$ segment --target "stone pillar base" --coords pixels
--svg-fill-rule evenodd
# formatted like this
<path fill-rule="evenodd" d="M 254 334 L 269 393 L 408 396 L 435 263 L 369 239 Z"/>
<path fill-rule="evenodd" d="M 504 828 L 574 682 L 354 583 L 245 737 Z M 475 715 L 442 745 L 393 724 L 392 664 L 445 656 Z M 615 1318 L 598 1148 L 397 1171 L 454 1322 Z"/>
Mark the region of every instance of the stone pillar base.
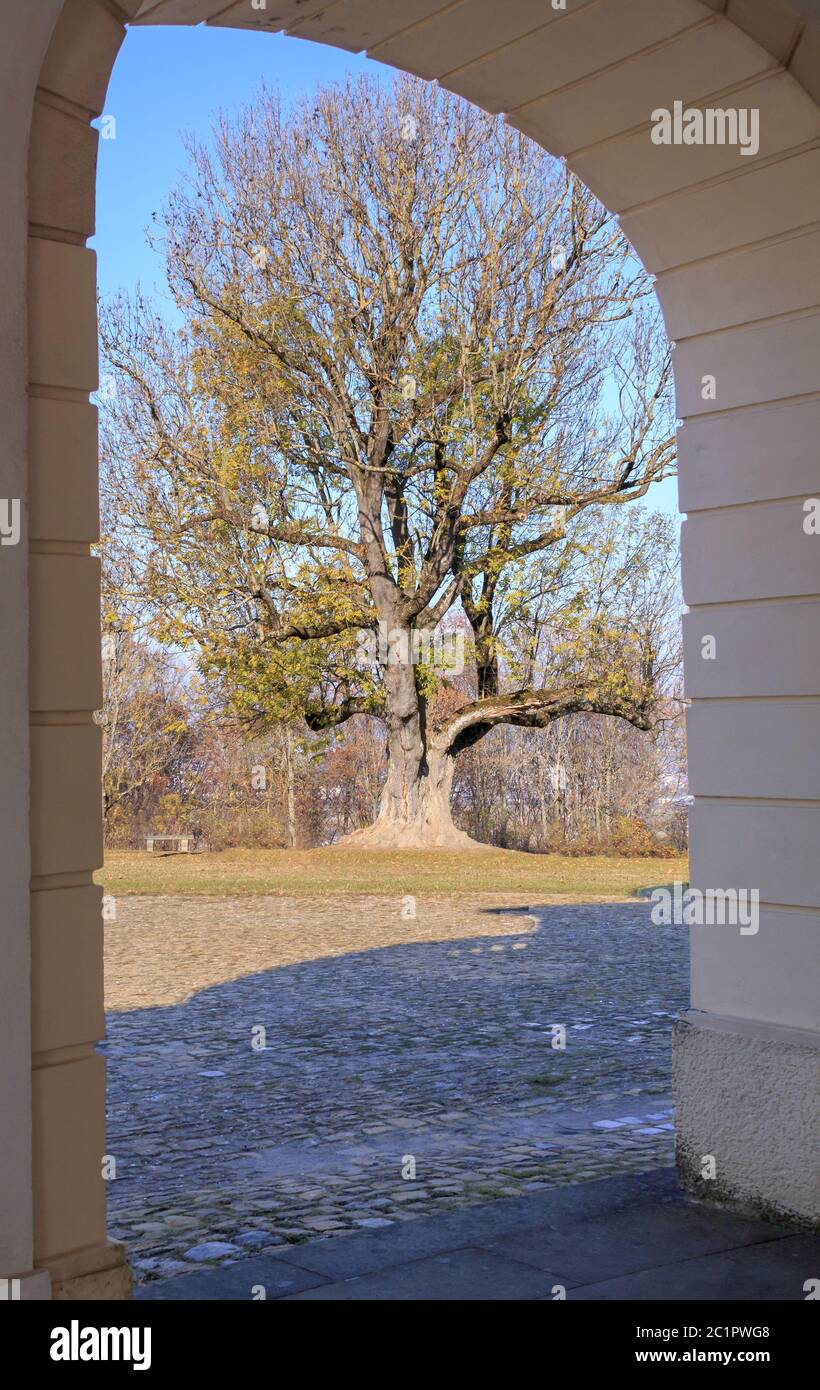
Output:
<path fill-rule="evenodd" d="M 130 1299 L 132 1295 L 132 1274 L 128 1265 L 125 1246 L 119 1242 L 109 1241 L 101 1245 L 85 1248 L 46 1262 L 51 1277 L 52 1299 L 57 1300 L 89 1301 Z"/>
<path fill-rule="evenodd" d="M 692 1010 L 677 1019 L 672 1039 L 678 1173 L 682 1185 L 698 1198 L 730 1204 L 748 1213 L 778 1221 L 788 1220 L 812 1227 L 820 1226 L 820 1188 L 817 1183 L 816 1162 L 820 1146 L 820 1117 L 817 1104 L 820 1037 L 812 1032 Z"/>

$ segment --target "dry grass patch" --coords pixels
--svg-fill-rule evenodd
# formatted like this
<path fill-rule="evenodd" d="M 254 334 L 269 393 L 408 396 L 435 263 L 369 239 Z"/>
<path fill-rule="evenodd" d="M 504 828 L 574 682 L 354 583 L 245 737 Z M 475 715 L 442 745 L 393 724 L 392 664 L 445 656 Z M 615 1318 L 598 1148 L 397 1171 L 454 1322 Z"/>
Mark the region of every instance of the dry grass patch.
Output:
<path fill-rule="evenodd" d="M 251 849 L 189 855 L 149 855 L 143 851 L 110 852 L 96 880 L 111 894 L 243 896 L 256 894 L 300 898 L 343 894 L 386 895 L 474 893 L 518 894 L 534 902 L 623 900 L 634 896 L 639 888 L 688 878 L 688 868 L 685 856 L 667 859 L 585 857 L 526 854 L 490 848 L 480 851 L 396 851 L 333 847 L 298 851 Z"/>

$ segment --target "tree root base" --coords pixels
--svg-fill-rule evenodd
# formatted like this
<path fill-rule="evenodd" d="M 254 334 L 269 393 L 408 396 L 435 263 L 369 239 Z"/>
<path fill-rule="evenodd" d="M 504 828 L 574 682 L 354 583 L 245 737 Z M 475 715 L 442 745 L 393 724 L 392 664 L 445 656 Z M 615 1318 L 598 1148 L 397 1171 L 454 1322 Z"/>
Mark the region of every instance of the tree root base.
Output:
<path fill-rule="evenodd" d="M 353 848 L 365 850 L 433 850 L 478 851 L 492 848 L 475 840 L 455 826 L 390 826 L 377 824 L 349 834 L 341 838 L 336 844 L 341 848 Z"/>

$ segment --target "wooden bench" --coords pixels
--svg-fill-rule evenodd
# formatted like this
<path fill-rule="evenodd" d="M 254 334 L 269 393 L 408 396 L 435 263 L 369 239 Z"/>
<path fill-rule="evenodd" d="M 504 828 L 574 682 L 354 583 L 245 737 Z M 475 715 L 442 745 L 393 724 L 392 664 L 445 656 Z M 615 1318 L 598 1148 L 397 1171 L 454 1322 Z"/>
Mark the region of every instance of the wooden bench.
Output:
<path fill-rule="evenodd" d="M 167 852 L 190 853 L 194 837 L 186 836 L 148 836 L 146 842 L 147 853 L 154 853 L 157 845 L 171 847 Z"/>

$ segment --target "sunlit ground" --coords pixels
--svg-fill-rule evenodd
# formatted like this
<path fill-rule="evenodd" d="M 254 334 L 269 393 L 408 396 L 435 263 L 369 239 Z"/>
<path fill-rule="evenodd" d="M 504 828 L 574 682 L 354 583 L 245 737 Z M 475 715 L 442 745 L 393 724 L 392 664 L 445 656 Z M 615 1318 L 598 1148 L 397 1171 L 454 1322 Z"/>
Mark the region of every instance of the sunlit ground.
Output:
<path fill-rule="evenodd" d="M 513 937 L 526 939 L 536 924 L 518 895 L 425 896 L 329 895 L 299 898 L 256 894 L 253 898 L 229 896 L 122 896 L 117 900 L 116 919 L 105 924 L 105 995 L 107 1009 L 126 1010 L 178 1004 L 202 990 L 263 972 L 398 946 Z"/>

